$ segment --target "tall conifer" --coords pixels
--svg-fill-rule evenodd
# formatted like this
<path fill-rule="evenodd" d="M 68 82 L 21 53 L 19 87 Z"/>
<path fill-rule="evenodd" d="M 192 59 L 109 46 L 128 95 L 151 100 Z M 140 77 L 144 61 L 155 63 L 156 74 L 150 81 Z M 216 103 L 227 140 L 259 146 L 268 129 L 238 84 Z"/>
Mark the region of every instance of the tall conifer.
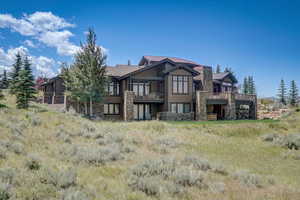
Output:
<path fill-rule="evenodd" d="M 292 106 L 296 106 L 297 105 L 298 97 L 298 90 L 295 80 L 292 80 L 291 83 L 289 93 L 289 101 Z"/>
<path fill-rule="evenodd" d="M 281 78 L 280 85 L 278 90 L 278 94 L 279 102 L 285 105 L 287 104 L 286 99 L 286 89 L 287 91 L 284 80 L 282 79 Z"/>
<path fill-rule="evenodd" d="M 11 94 L 15 94 L 16 92 L 16 85 L 18 81 L 19 75 L 20 69 L 21 71 L 22 63 L 22 58 L 19 52 L 18 54 L 17 52 L 15 62 L 13 65 L 13 69 L 11 73 L 10 74 L 10 79 L 9 84 L 10 92 Z"/>

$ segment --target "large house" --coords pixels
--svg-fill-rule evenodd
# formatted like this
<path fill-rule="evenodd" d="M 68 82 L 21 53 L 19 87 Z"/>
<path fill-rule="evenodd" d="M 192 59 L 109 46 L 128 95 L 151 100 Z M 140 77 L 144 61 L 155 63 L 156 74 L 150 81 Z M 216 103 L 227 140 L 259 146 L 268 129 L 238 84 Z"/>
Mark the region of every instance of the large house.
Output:
<path fill-rule="evenodd" d="M 236 86 L 237 80 L 231 72 L 212 73 L 212 67 L 203 65 L 187 60 L 173 57 L 153 56 L 143 56 L 138 65 L 117 65 L 113 67 L 108 66 L 106 74 L 110 77 L 110 83 L 106 86 L 107 94 L 104 98 L 102 103 L 96 103 L 93 106 L 93 114 L 101 116 L 105 119 L 122 120 L 150 120 L 154 119 L 169 120 L 213 120 L 256 119 L 257 115 L 257 100 L 255 95 L 249 95 L 239 94 Z M 62 78 L 58 76 L 51 79 L 41 87 L 44 92 L 43 102 L 50 104 L 63 104 L 68 109 L 73 109 L 81 113 L 85 111 L 83 103 L 73 102 L 63 94 L 65 90 Z"/>

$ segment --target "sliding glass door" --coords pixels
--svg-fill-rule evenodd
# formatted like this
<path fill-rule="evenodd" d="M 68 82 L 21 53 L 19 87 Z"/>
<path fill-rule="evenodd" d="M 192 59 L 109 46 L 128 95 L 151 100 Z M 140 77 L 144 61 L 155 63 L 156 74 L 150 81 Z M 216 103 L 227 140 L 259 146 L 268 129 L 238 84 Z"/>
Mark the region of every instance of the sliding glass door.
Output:
<path fill-rule="evenodd" d="M 150 105 L 151 104 L 134 104 L 134 119 L 137 120 L 151 120 Z"/>

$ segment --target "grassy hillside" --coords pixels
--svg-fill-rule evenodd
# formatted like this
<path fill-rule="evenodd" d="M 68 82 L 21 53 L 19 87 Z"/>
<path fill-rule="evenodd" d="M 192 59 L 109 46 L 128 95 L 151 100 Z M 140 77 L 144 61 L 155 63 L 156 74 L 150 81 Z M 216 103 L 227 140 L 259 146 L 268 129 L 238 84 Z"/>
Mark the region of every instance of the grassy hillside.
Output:
<path fill-rule="evenodd" d="M 299 150 L 290 150 L 272 142 L 266 142 L 277 137 L 282 138 L 291 134 L 300 133 L 300 113 L 295 113 L 280 121 L 269 121 L 193 122 L 162 122 L 158 121 L 138 122 L 92 122 L 79 116 L 54 111 L 44 106 L 34 105 L 28 111 L 16 109 L 13 103 L 15 99 L 8 97 L 1 103 L 7 105 L 0 108 L 0 200 L 21 199 L 35 200 L 56 199 L 75 200 L 122 199 L 126 200 L 145 199 L 251 199 L 272 199 L 276 200 L 295 199 L 300 199 L 300 157 Z M 271 132 L 278 135 L 268 135 L 263 141 L 262 136 Z"/>

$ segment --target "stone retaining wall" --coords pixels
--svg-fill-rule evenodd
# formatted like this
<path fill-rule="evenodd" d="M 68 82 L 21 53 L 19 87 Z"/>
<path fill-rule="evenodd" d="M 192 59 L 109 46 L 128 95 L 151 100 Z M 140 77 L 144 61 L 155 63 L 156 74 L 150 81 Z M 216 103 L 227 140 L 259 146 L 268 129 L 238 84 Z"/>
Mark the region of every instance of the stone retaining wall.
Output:
<path fill-rule="evenodd" d="M 164 112 L 159 112 L 158 115 L 158 119 L 161 120 L 178 121 L 189 121 L 194 120 L 194 112 L 188 113 L 180 113 Z"/>

